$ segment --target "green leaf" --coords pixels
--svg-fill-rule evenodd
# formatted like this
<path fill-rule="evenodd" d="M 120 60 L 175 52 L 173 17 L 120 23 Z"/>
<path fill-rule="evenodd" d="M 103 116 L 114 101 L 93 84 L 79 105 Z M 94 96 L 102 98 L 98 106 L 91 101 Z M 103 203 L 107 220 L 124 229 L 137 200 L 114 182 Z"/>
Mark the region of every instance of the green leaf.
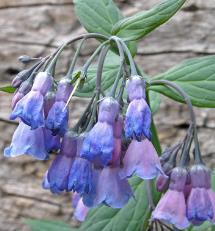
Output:
<path fill-rule="evenodd" d="M 112 52 L 109 52 L 106 58 L 103 70 L 102 77 L 102 90 L 104 91 L 111 87 L 112 86 L 117 75 L 117 74 L 119 67 L 119 63 L 120 61 L 118 56 Z M 96 85 L 96 72 L 97 68 L 96 66 L 94 67 L 89 68 L 86 81 L 85 80 L 84 86 L 80 89 L 78 89 L 75 95 L 81 97 L 91 97 L 93 96 Z"/>
<path fill-rule="evenodd" d="M 112 34 L 116 35 L 128 41 L 135 40 L 137 40 L 143 37 L 170 19 L 182 6 L 185 2 L 187 0 L 164 0 L 159 4 L 155 6 L 151 9 L 147 11 L 140 12 L 130 17 L 123 19 L 120 21 L 113 27 Z"/>
<path fill-rule="evenodd" d="M 3 86 L 5 87 L 0 87 L 0 91 L 8 93 L 14 93 L 16 89 L 14 87 L 10 86 Z"/>
<path fill-rule="evenodd" d="M 86 29 L 89 32 L 94 33 L 98 33 L 109 36 L 111 35 L 112 28 L 114 24 L 118 22 L 123 17 L 120 11 L 117 7 L 113 2 L 112 0 L 74 0 L 75 8 L 76 15 L 77 15 L 81 23 Z"/>
<path fill-rule="evenodd" d="M 212 226 L 210 222 L 206 222 L 204 223 L 200 226 L 193 227 L 189 230 L 194 231 L 213 231 L 215 226 Z"/>
<path fill-rule="evenodd" d="M 161 99 L 160 98 L 160 94 L 152 91 L 149 91 L 149 97 L 150 107 L 153 114 L 155 114 L 158 110 L 160 106 Z"/>
<path fill-rule="evenodd" d="M 88 32 L 93 33 L 99 33 L 107 36 L 111 36 L 113 34 L 111 34 L 113 27 L 117 22 L 123 18 L 123 16 L 118 8 L 114 3 L 112 0 L 74 0 L 75 8 L 75 12 L 79 19 L 79 20 Z M 135 55 L 137 51 L 137 44 L 134 42 L 129 42 L 128 46 L 133 56 L 134 55 Z M 111 48 L 115 51 L 116 51 L 116 48 Z"/>
<path fill-rule="evenodd" d="M 67 224 L 63 222 L 51 220 L 40 220 L 28 219 L 27 221 L 26 219 L 26 224 L 30 226 L 32 231 L 74 231 L 78 229 L 73 229 L 72 227 Z"/>
<path fill-rule="evenodd" d="M 161 74 L 152 79 L 163 79 L 171 81 L 175 83 L 179 86 L 188 94 L 192 101 L 193 105 L 198 107 L 202 107 L 215 108 L 215 56 L 211 56 L 207 56 L 199 58 L 190 59 L 186 60 L 180 64 L 164 73 Z M 175 91 L 168 87 L 161 85 L 156 85 L 148 87 L 150 88 L 148 89 L 158 92 L 167 96 L 179 102 L 183 102 L 182 97 L 178 95 Z"/>

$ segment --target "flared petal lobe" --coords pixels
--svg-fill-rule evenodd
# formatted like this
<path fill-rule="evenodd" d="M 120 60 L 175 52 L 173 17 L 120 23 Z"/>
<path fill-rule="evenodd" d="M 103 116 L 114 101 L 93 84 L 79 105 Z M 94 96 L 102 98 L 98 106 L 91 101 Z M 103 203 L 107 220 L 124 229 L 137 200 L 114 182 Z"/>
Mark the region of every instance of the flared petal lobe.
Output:
<path fill-rule="evenodd" d="M 187 201 L 187 216 L 189 220 L 190 221 L 195 223 L 197 221 L 203 222 L 204 221 L 213 219 L 214 214 L 213 211 L 213 206 L 211 202 L 211 200 L 207 191 L 203 188 L 192 188 Z"/>
<path fill-rule="evenodd" d="M 82 158 L 76 157 L 72 166 L 69 176 L 68 189 L 78 193 L 81 195 L 84 193 L 89 193 L 91 190 L 93 186 L 92 183 L 92 164 L 87 160 Z"/>
<path fill-rule="evenodd" d="M 13 135 L 13 136 L 10 147 L 7 147 L 4 151 L 4 155 L 7 157 L 15 157 L 21 155 L 30 155 L 37 159 L 42 160 L 48 159 L 48 153 L 46 149 L 45 144 L 43 129 L 42 128 L 38 128 L 34 130 L 30 130 L 32 129 L 27 125 L 20 121 L 19 125 Z"/>
<path fill-rule="evenodd" d="M 84 205 L 82 198 L 80 198 L 78 202 L 74 212 L 74 216 L 76 219 L 77 220 L 81 222 L 83 222 L 85 220 L 88 213 L 89 209 L 88 207 Z"/>
<path fill-rule="evenodd" d="M 139 177 L 143 179 L 152 179 L 156 177 L 160 174 L 161 174 L 165 175 L 162 169 L 159 158 L 152 144 L 149 140 L 146 139 L 139 142 L 133 139 L 129 146 L 123 160 L 123 167 L 120 172 L 120 177 L 123 178 L 129 177 L 133 174 L 135 174 Z"/>
<path fill-rule="evenodd" d="M 161 199 L 156 207 L 152 215 L 152 219 L 156 219 L 172 224 L 181 230 L 185 229 L 189 226 L 189 222 L 186 217 L 186 208 L 185 199 L 183 193 L 178 191 L 172 190 L 169 189 Z"/>
<path fill-rule="evenodd" d="M 133 195 L 132 190 L 127 180 L 128 179 L 120 179 L 119 174 L 119 168 L 113 167 L 115 168 L 107 167 L 106 167 L 101 170 L 97 171 L 96 180 L 96 190 L 92 192 L 92 198 L 91 196 L 92 202 L 90 206 L 90 207 L 94 207 L 99 205 L 99 204 L 103 203 L 113 208 L 122 208 L 128 201 L 132 195 Z M 90 196 L 91 195 L 88 195 L 88 201 Z"/>

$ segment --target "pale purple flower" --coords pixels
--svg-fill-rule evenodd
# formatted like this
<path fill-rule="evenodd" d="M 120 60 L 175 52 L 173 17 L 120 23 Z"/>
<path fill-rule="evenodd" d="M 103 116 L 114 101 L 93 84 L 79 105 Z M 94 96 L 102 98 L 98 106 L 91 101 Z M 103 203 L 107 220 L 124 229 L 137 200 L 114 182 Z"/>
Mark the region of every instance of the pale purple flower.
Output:
<path fill-rule="evenodd" d="M 7 157 L 15 157 L 21 155 L 30 155 L 37 159 L 42 160 L 44 160 L 48 158 L 48 153 L 46 149 L 45 142 L 44 134 L 43 132 L 43 128 L 38 128 L 34 130 L 33 130 L 27 125 L 20 121 L 19 125 L 13 135 L 13 136 L 10 147 L 7 147 L 4 151 L 4 155 Z"/>
<path fill-rule="evenodd" d="M 180 168 L 178 167 L 173 169 L 171 176 L 170 185 L 168 190 L 160 200 L 152 214 L 152 219 L 155 220 L 159 220 L 172 224 L 177 228 L 181 230 L 185 229 L 189 226 L 189 222 L 186 216 L 186 206 L 185 199 L 183 191 L 185 186 L 186 181 L 187 173 L 186 169 Z"/>
<path fill-rule="evenodd" d="M 96 206 L 102 203 L 103 203 L 113 208 L 122 208 L 128 201 L 132 195 L 133 195 L 132 190 L 127 180 L 128 179 L 120 179 L 119 174 L 119 168 L 117 167 L 106 167 L 104 168 L 98 172 L 97 179 L 96 188 L 96 192 L 93 199 L 92 207 Z"/>
<path fill-rule="evenodd" d="M 187 200 L 187 216 L 190 222 L 194 224 L 204 222 L 204 221 L 213 219 L 214 214 L 212 202 L 208 193 L 208 191 L 211 187 L 211 183 L 210 182 L 211 178 L 210 171 L 208 168 L 203 165 L 198 164 L 200 165 L 194 165 L 190 170 L 190 172 L 192 187 L 191 191 Z"/>
<path fill-rule="evenodd" d="M 129 177 L 133 174 L 135 174 L 139 177 L 143 179 L 152 179 L 156 177 L 160 174 L 165 175 L 162 169 L 159 158 L 155 149 L 150 141 L 146 139 L 145 139 L 140 142 L 133 140 L 132 141 L 129 146 L 123 160 L 123 167 L 120 172 L 120 177 L 123 178 Z"/>

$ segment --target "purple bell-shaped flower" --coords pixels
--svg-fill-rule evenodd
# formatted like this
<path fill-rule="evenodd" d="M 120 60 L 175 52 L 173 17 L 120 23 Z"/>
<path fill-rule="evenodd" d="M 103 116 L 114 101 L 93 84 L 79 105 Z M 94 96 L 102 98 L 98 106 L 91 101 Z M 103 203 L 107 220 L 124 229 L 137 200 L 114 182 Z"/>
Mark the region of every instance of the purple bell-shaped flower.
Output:
<path fill-rule="evenodd" d="M 83 143 L 83 145 L 81 153 L 81 157 L 88 159 L 90 161 L 95 161 L 102 166 L 105 166 L 111 161 L 112 157 L 112 153 L 114 148 L 113 125 L 118 114 L 119 110 L 119 106 L 118 102 L 114 99 L 110 97 L 106 97 L 108 98 L 104 98 L 100 104 L 98 117 L 98 121 L 90 131 L 86 137 Z"/>
<path fill-rule="evenodd" d="M 123 160 L 123 167 L 120 172 L 120 177 L 123 178 L 129 177 L 133 174 L 135 174 L 139 177 L 147 180 L 152 179 L 156 177 L 160 174 L 165 175 L 162 169 L 159 158 L 153 145 L 149 140 L 145 139 L 140 142 L 136 141 L 137 140 L 132 140 L 126 152 L 125 156 Z"/>
<path fill-rule="evenodd" d="M 140 77 L 138 76 L 134 76 L 129 79 L 127 86 L 128 98 L 129 96 L 130 103 L 127 110 L 126 114 L 125 123 L 125 134 L 127 138 L 135 139 L 140 140 L 145 137 L 146 138 L 151 139 L 151 134 L 150 130 L 151 124 L 151 112 L 149 107 L 146 101 L 145 100 L 145 94 L 144 83 Z"/>
<path fill-rule="evenodd" d="M 46 149 L 44 136 L 43 129 L 44 128 L 38 128 L 34 130 L 33 130 L 27 125 L 20 121 L 19 125 L 13 135 L 12 141 L 10 147 L 5 148 L 4 153 L 5 157 L 15 157 L 21 155 L 30 155 L 37 159 L 42 160 L 48 159 L 48 153 Z"/>
<path fill-rule="evenodd" d="M 91 162 L 84 158 L 80 157 L 80 152 L 85 136 L 84 134 L 78 138 L 77 148 L 77 152 L 76 157 L 74 161 L 69 174 L 68 183 L 68 189 L 78 193 L 81 195 L 91 192 L 93 186 L 92 177 L 93 171 L 93 167 Z"/>
<path fill-rule="evenodd" d="M 49 183 L 50 190 L 54 193 L 59 193 L 65 190 L 65 191 L 69 191 L 68 188 L 68 183 L 70 170 L 72 166 L 77 150 L 77 136 L 74 135 L 69 132 L 67 132 L 64 137 L 62 143 L 61 147 L 60 152 L 56 157 L 52 163 L 48 170 L 47 176 L 48 177 L 44 179 L 48 182 L 45 183 L 44 181 L 43 185 L 48 185 Z"/>
<path fill-rule="evenodd" d="M 183 191 L 185 186 L 187 175 L 187 171 L 183 168 L 178 167 L 174 168 L 171 174 L 170 184 L 168 190 L 160 200 L 152 214 L 152 219 L 155 220 L 159 220 L 172 224 L 177 228 L 181 230 L 185 229 L 189 226 L 189 222 L 186 216 L 186 206 L 185 199 Z"/>
<path fill-rule="evenodd" d="M 93 182 L 95 187 L 88 195 L 84 195 L 83 198 L 84 203 L 90 207 L 94 207 L 102 203 L 107 205 L 113 208 L 122 208 L 128 201 L 133 194 L 130 186 L 127 179 L 122 179 L 119 177 L 121 152 L 121 140 L 123 124 L 123 120 L 120 116 L 116 122 L 115 121 L 114 128 L 114 148 L 111 162 L 110 162 L 109 166 L 105 167 L 106 168 L 94 170 L 93 178 Z"/>
<path fill-rule="evenodd" d="M 194 165 L 190 170 L 191 184 L 192 182 L 192 188 L 187 200 L 187 216 L 189 221 L 195 225 L 198 225 L 202 223 L 207 220 L 209 221 L 213 219 L 214 215 L 213 205 L 210 197 L 208 191 L 211 187 L 211 182 L 210 184 L 211 179 L 210 170 L 206 167 L 204 165 L 198 164 L 200 165 Z"/>
<path fill-rule="evenodd" d="M 73 89 L 73 85 L 72 87 L 71 82 L 69 79 L 64 79 L 60 81 L 56 95 L 55 101 L 53 105 L 49 111 L 46 121 L 46 128 L 47 128 L 52 131 L 53 135 L 57 135 L 58 134 L 61 136 L 63 136 L 67 130 L 68 126 L 69 112 L 68 106 L 66 106 L 67 101 Z"/>
<path fill-rule="evenodd" d="M 113 208 L 122 208 L 128 201 L 132 195 L 133 195 L 132 190 L 127 180 L 128 179 L 121 179 L 119 176 L 120 167 L 106 167 L 101 170 L 100 171 L 97 181 L 96 191 L 96 195 L 94 201 L 93 206 L 96 206 L 102 203 L 103 203 Z"/>
<path fill-rule="evenodd" d="M 39 127 L 44 126 L 44 113 L 43 109 L 44 101 L 44 97 L 50 88 L 52 84 L 53 79 L 48 73 L 44 72 L 39 72 L 36 77 L 33 85 L 31 91 L 18 101 L 16 105 L 11 114 L 10 118 L 13 120 L 19 117 L 24 123 L 28 125 L 33 129 L 35 129 Z"/>

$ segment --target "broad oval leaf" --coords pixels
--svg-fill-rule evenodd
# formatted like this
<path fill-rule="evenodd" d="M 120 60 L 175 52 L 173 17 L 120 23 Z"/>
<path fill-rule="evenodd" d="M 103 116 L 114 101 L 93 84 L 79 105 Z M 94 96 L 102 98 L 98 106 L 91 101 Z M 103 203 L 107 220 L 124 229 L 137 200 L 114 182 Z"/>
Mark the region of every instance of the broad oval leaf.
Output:
<path fill-rule="evenodd" d="M 114 3 L 112 0 L 74 0 L 75 8 L 76 15 L 77 15 L 81 23 L 89 33 L 99 33 L 107 36 L 111 36 L 112 34 L 111 33 L 114 25 L 123 18 L 123 16 L 118 8 Z M 137 51 L 137 46 L 135 42 L 130 42 L 128 45 L 132 55 L 135 55 Z M 116 52 L 116 48 L 112 48 L 112 50 Z"/>
<path fill-rule="evenodd" d="M 212 56 L 207 56 L 199 58 L 195 58 L 186 60 L 177 66 L 172 68 L 166 72 L 152 78 L 157 80 L 162 79 L 168 80 L 175 83 L 183 89 L 189 96 L 192 102 L 192 104 L 198 107 L 202 107 L 215 108 L 215 55 L 210 55 Z M 157 85 L 155 86 L 150 86 L 149 89 L 158 92 L 167 96 L 179 102 L 183 102 L 182 96 L 179 96 L 177 92 L 170 88 L 162 85 Z"/>
<path fill-rule="evenodd" d="M 120 21 L 113 27 L 112 34 L 116 35 L 128 41 L 137 40 L 143 37 L 170 19 L 182 6 L 185 2 L 187 0 L 165 0 L 151 9 L 147 11 L 140 12 L 130 17 L 123 19 Z"/>
<path fill-rule="evenodd" d="M 110 36 L 111 34 L 112 29 L 113 25 L 119 21 L 123 17 L 120 11 L 117 7 L 113 2 L 112 0 L 74 0 L 75 8 L 76 15 L 77 15 L 81 23 L 86 29 L 88 32 L 95 33 L 100 33 L 104 35 Z"/>
<path fill-rule="evenodd" d="M 14 93 L 16 89 L 14 87 L 10 86 L 2 86 L 4 87 L 0 87 L 0 91 L 8 93 Z"/>

